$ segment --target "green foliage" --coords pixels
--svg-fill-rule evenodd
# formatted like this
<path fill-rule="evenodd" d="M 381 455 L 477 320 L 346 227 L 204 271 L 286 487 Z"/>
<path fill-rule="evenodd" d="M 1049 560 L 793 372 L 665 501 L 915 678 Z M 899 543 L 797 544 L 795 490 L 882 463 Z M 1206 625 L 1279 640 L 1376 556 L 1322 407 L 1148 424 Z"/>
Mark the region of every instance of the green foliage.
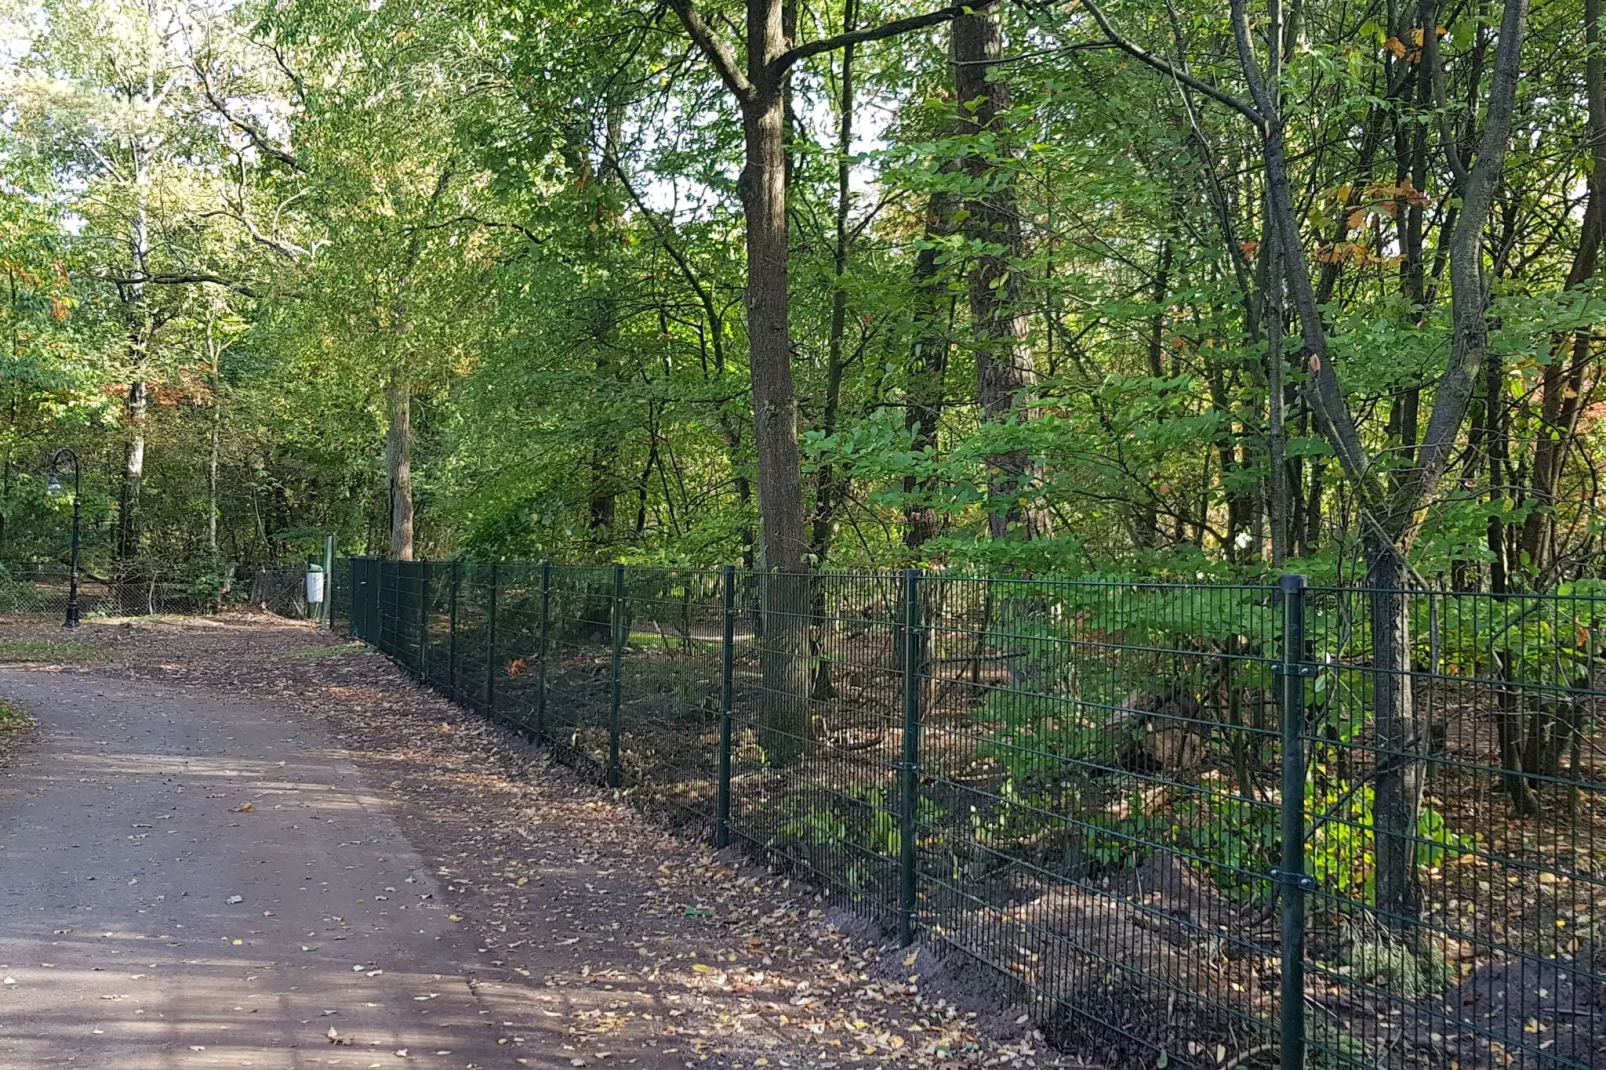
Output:
<path fill-rule="evenodd" d="M 1343 962 L 1354 978 L 1400 999 L 1417 1000 L 1441 995 L 1456 979 L 1455 969 L 1443 956 L 1431 951 L 1415 951 L 1391 938 L 1385 933 L 1379 932 L 1353 941 L 1344 949 Z"/>
<path fill-rule="evenodd" d="M 32 719 L 21 706 L 7 699 L 0 698 L 0 732 L 17 732 L 29 730 L 33 725 Z"/>
<path fill-rule="evenodd" d="M 231 592 L 237 565 L 226 560 L 214 549 L 202 553 L 187 563 L 179 581 L 183 594 L 201 605 L 218 607 L 226 600 Z"/>
<path fill-rule="evenodd" d="M 25 639 L 0 640 L 0 662 L 61 662 L 97 660 L 103 656 L 94 646 L 80 642 Z"/>

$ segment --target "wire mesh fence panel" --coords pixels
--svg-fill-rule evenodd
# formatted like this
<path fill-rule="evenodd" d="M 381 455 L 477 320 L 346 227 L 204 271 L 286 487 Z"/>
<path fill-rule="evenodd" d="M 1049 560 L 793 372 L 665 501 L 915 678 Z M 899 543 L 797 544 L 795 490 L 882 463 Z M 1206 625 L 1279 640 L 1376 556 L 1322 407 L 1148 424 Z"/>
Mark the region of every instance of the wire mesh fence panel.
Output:
<path fill-rule="evenodd" d="M 488 708 L 485 701 L 491 666 L 493 630 L 491 618 L 497 566 L 481 563 L 464 562 L 458 565 L 458 601 L 456 613 L 457 628 L 455 662 L 452 668 L 453 690 L 460 704 L 485 712 Z"/>
<path fill-rule="evenodd" d="M 622 636 L 618 714 L 619 770 L 622 786 L 643 799 L 671 810 L 667 816 L 711 836 L 715 817 L 721 705 L 723 625 L 723 578 L 720 572 L 683 569 L 632 568 L 626 573 L 625 598 L 628 627 Z"/>
<path fill-rule="evenodd" d="M 262 568 L 253 573 L 246 587 L 246 600 L 250 607 L 263 609 L 276 615 L 293 619 L 316 618 L 319 614 L 318 606 L 307 599 L 307 569 L 303 564 L 270 568 Z"/>
<path fill-rule="evenodd" d="M 328 601 L 327 622 L 329 630 L 336 635 L 352 635 L 354 626 L 352 614 L 358 602 L 353 593 L 355 575 L 351 558 L 339 558 L 334 561 L 327 579 L 328 586 L 326 596 Z"/>
<path fill-rule="evenodd" d="M 544 736 L 560 757 L 583 767 L 592 775 L 605 776 L 608 766 L 611 713 L 615 570 L 611 567 L 553 566 L 550 571 L 545 669 L 546 689 Z M 533 645 L 524 653 L 525 659 L 536 651 Z"/>
<path fill-rule="evenodd" d="M 1308 944 L 1311 1046 L 1329 1061 L 1358 1067 L 1606 1067 L 1606 941 L 1606 844 L 1600 721 L 1603 680 L 1598 635 L 1606 600 L 1581 596 L 1325 590 L 1313 594 L 1308 628 L 1312 660 L 1319 666 L 1306 715 L 1310 761 L 1306 795 L 1306 851 L 1315 881 Z"/>
<path fill-rule="evenodd" d="M 1605 836 L 1599 725 L 1606 673 L 1598 638 L 1606 601 L 1577 594 L 1503 596 L 1316 589 L 1291 576 L 1279 587 L 1078 582 L 915 573 L 790 575 L 610 566 L 355 561 L 347 567 L 351 630 L 452 697 L 548 742 L 555 755 L 715 840 L 743 842 L 910 938 L 937 940 L 999 971 L 1059 1043 L 1115 1063 L 1188 1067 L 1606 1068 Z"/>
<path fill-rule="evenodd" d="M 899 905 L 898 764 L 902 729 L 901 673 L 892 656 L 898 639 L 899 577 L 832 574 L 803 577 L 764 575 L 741 576 L 741 612 L 733 641 L 734 683 L 731 831 L 886 919 L 895 918 Z"/>
<path fill-rule="evenodd" d="M 1270 671 L 1279 635 L 1275 590 L 936 578 L 924 583 L 923 792 L 920 802 L 921 920 L 935 935 L 1004 972 L 1040 1003 L 1039 1014 L 1061 1039 L 1151 1063 L 1162 1050 L 1170 1063 L 1215 1065 L 1218 1046 L 1252 1066 L 1275 1040 L 1278 963 L 1271 875 L 1278 845 L 1277 718 Z"/>
<path fill-rule="evenodd" d="M 453 698 L 451 672 L 452 619 L 451 608 L 453 563 L 425 563 L 420 616 L 422 635 L 419 646 L 421 657 L 419 675 L 421 680 L 444 695 Z"/>
<path fill-rule="evenodd" d="M 199 590 L 168 573 L 156 572 L 140 576 L 104 577 L 80 572 L 78 587 L 79 617 L 84 618 L 206 613 L 215 610 L 233 593 L 227 590 L 209 591 Z M 0 615 L 64 616 L 70 596 L 70 572 L 66 567 L 27 565 L 0 566 Z"/>
<path fill-rule="evenodd" d="M 493 671 L 490 700 L 498 717 L 533 735 L 544 733 L 544 727 L 539 725 L 541 648 L 543 590 L 550 594 L 550 571 L 542 567 L 515 563 L 497 565 L 497 586 L 496 653 L 487 663 Z"/>

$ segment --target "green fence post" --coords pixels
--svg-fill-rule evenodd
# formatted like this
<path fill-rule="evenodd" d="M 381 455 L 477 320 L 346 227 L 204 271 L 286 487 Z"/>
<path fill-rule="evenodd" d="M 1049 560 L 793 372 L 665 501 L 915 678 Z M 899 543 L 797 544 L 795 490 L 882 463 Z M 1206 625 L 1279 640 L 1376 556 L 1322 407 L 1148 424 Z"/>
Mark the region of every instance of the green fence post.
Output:
<path fill-rule="evenodd" d="M 348 613 L 347 630 L 347 637 L 353 639 L 359 639 L 363 638 L 358 620 L 359 608 L 362 604 L 358 579 L 358 558 L 354 556 L 348 559 L 348 566 L 351 596 L 351 605 Z"/>
<path fill-rule="evenodd" d="M 390 654 L 385 641 L 386 601 L 386 582 L 389 562 L 383 559 L 377 559 L 374 564 L 373 571 L 374 601 L 371 642 L 381 653 Z"/>
<path fill-rule="evenodd" d="M 460 578 L 459 563 L 455 558 L 450 564 L 448 671 L 448 696 L 454 702 L 458 701 L 459 693 L 458 680 L 457 631 L 457 615 Z"/>
<path fill-rule="evenodd" d="M 534 739 L 538 743 L 544 739 L 544 730 L 547 682 L 547 659 L 548 653 L 550 592 L 551 588 L 551 561 L 542 564 L 541 598 L 539 628 L 538 664 L 536 712 Z"/>
<path fill-rule="evenodd" d="M 1304 950 L 1305 922 L 1305 894 L 1316 886 L 1304 872 L 1305 786 L 1304 734 L 1305 678 L 1315 670 L 1305 657 L 1305 596 L 1307 581 L 1304 575 L 1281 576 L 1283 627 L 1282 660 L 1273 667 L 1281 676 L 1282 762 L 1281 813 L 1281 860 L 1272 877 L 1281 885 L 1281 1070 L 1303 1070 L 1305 1063 Z"/>
<path fill-rule="evenodd" d="M 715 840 L 715 847 L 723 848 L 729 845 L 731 790 L 731 764 L 733 697 L 733 655 L 735 608 L 735 566 L 727 565 L 722 568 L 722 658 Z"/>
<path fill-rule="evenodd" d="M 417 622 L 419 634 L 418 647 L 418 675 L 421 681 L 428 681 L 428 650 L 430 583 L 431 567 L 429 561 L 417 564 L 419 597 L 418 618 Z"/>
<path fill-rule="evenodd" d="M 334 589 L 335 584 L 334 567 L 336 538 L 334 534 L 328 534 L 325 539 L 323 562 L 324 572 L 329 586 L 325 593 L 325 597 L 321 609 L 321 622 L 323 630 L 332 632 Z"/>
<path fill-rule="evenodd" d="M 388 656 L 395 656 L 395 651 L 391 639 L 389 627 L 394 613 L 396 600 L 394 579 L 395 573 L 394 563 L 388 559 L 381 559 L 377 562 L 376 581 L 377 601 L 375 619 L 376 647 Z"/>
<path fill-rule="evenodd" d="M 484 704 L 487 715 L 495 717 L 495 681 L 497 657 L 497 613 L 499 578 L 499 563 L 493 562 L 491 566 L 491 574 L 488 609 L 488 622 L 486 656 L 486 675 L 484 691 Z"/>
<path fill-rule="evenodd" d="M 624 617 L 624 566 L 616 564 L 614 568 L 614 583 L 612 613 L 612 624 L 613 638 L 611 666 L 609 753 L 606 777 L 607 786 L 615 788 L 619 787 L 622 780 L 620 757 L 621 662 L 626 628 Z"/>
<path fill-rule="evenodd" d="M 913 942 L 917 919 L 917 875 L 918 793 L 920 732 L 920 633 L 921 619 L 919 603 L 921 570 L 912 568 L 905 571 L 904 595 L 903 662 L 903 726 L 902 759 L 898 766 L 900 775 L 900 868 L 901 882 L 899 921 L 900 943 L 905 946 Z"/>

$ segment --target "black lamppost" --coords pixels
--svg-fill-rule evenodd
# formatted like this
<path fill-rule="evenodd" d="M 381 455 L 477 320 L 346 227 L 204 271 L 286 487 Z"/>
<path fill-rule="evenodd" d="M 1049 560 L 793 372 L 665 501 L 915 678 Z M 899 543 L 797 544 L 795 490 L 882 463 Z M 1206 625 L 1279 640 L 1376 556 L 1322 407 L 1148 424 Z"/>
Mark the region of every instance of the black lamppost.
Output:
<path fill-rule="evenodd" d="M 79 570 L 81 501 L 81 462 L 75 451 L 69 447 L 62 447 L 54 453 L 51 460 L 52 472 L 48 485 L 49 493 L 54 496 L 61 492 L 61 484 L 54 472 L 59 472 L 64 458 L 71 461 L 74 481 L 73 496 L 72 539 L 69 590 L 64 627 L 75 628 L 79 626 L 78 584 Z"/>

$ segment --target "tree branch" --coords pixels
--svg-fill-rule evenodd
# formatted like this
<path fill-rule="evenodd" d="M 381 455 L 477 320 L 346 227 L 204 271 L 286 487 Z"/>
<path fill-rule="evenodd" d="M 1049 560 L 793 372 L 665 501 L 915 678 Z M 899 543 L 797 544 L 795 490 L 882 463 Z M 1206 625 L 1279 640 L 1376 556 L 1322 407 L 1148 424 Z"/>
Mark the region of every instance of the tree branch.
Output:
<path fill-rule="evenodd" d="M 296 171 L 305 173 L 305 169 L 293 153 L 274 145 L 256 125 L 232 113 L 226 104 L 214 90 L 202 61 L 196 58 L 195 67 L 205 97 L 221 117 L 245 134 L 258 151 Z"/>
<path fill-rule="evenodd" d="M 489 220 L 473 214 L 464 213 L 451 218 L 431 223 L 417 225 L 406 230 L 409 235 L 415 231 L 431 231 L 445 229 L 467 223 L 490 229 L 507 229 L 516 231 L 533 245 L 541 246 L 546 244 L 546 240 L 524 225 L 514 222 Z"/>
<path fill-rule="evenodd" d="M 676 12 L 693 41 L 716 69 L 725 85 L 744 104 L 755 95 L 755 88 L 740 68 L 735 56 L 722 38 L 718 36 L 693 6 L 691 0 L 669 0 L 670 5 Z"/>
<path fill-rule="evenodd" d="M 1255 54 L 1244 0 L 1230 0 L 1232 23 L 1241 66 L 1258 114 L 1265 116 L 1257 122 L 1263 139 L 1267 204 L 1283 253 L 1283 266 L 1288 292 L 1296 309 L 1304 349 L 1313 378 L 1307 389 L 1314 414 L 1364 508 L 1375 511 L 1381 502 L 1381 489 L 1371 470 L 1371 460 L 1362 442 L 1329 351 L 1325 327 L 1309 274 L 1294 209 L 1281 120 Z"/>
<path fill-rule="evenodd" d="M 971 2 L 955 4 L 924 14 L 897 19 L 872 27 L 865 27 L 798 45 L 777 57 L 770 65 L 771 77 L 778 77 L 800 59 L 852 45 L 884 39 L 947 22 L 967 13 L 983 11 L 994 4 L 997 0 L 971 0 Z"/>
<path fill-rule="evenodd" d="M 244 284 L 205 272 L 187 272 L 185 273 L 160 273 L 129 275 L 101 275 L 103 279 L 118 285 L 159 285 L 214 284 L 252 298 L 258 298 L 261 294 Z"/>
<path fill-rule="evenodd" d="M 1173 78 L 1185 85 L 1238 112 L 1263 129 L 1267 120 L 1255 107 L 1228 93 L 1181 70 L 1170 62 L 1127 40 L 1116 32 L 1099 6 L 1092 0 L 1084 0 L 1084 6 L 1112 45 L 1148 66 Z"/>
<path fill-rule="evenodd" d="M 1488 344 L 1487 299 L 1481 251 L 1485 227 L 1502 174 L 1510 139 L 1529 0 L 1505 0 L 1490 90 L 1486 125 L 1462 191 L 1462 205 L 1451 237 L 1450 262 L 1453 338 L 1449 362 L 1436 390 L 1433 408 L 1424 433 L 1416 476 L 1403 486 L 1396 510 L 1415 510 L 1446 471 L 1457 433 L 1465 417 Z"/>

